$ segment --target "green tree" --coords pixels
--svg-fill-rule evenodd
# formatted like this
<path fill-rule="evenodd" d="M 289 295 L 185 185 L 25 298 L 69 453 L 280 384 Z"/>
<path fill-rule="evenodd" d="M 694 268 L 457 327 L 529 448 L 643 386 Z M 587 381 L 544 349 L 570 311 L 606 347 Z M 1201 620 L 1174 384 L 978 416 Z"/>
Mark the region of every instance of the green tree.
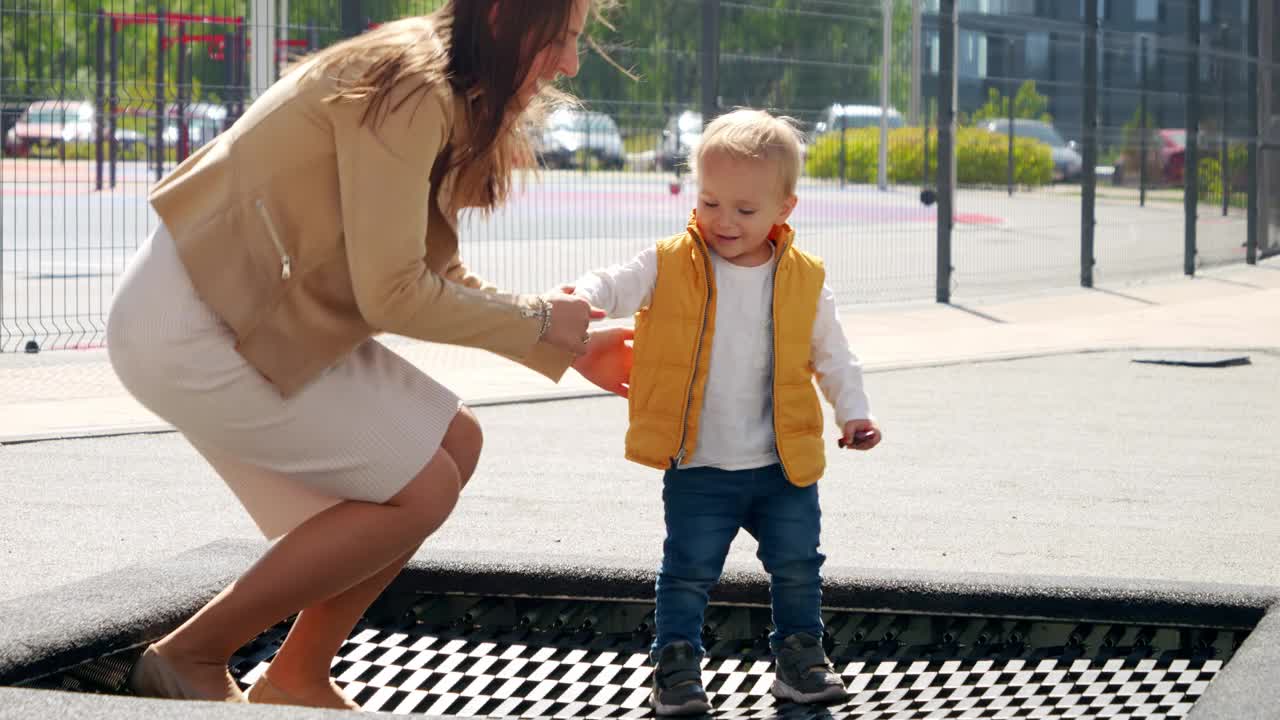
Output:
<path fill-rule="evenodd" d="M 1020 86 L 1014 98 L 1013 109 L 1015 118 L 1033 119 L 1045 122 L 1052 122 L 1052 117 L 1047 111 L 1050 98 L 1037 92 L 1035 80 L 1026 80 Z M 975 123 L 987 120 L 1005 118 L 1009 117 L 1009 99 L 1001 94 L 999 89 L 989 88 L 988 101 L 974 112 L 971 119 Z"/>

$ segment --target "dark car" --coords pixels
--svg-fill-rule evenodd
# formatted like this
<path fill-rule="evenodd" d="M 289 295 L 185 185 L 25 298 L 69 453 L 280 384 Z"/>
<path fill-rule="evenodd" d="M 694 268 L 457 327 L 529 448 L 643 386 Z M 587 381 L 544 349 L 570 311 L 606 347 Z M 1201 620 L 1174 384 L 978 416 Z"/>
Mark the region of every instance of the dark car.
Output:
<path fill-rule="evenodd" d="M 1035 120 L 1019 118 L 1014 120 L 1013 133 L 1015 137 L 1027 138 L 1039 141 L 1050 147 L 1053 165 L 1053 180 L 1058 181 L 1070 181 L 1078 179 L 1082 175 L 1083 160 L 1074 143 L 1066 141 L 1051 124 Z M 1006 135 L 1009 131 L 1009 119 L 1001 118 L 984 123 L 982 127 L 992 133 Z"/>
<path fill-rule="evenodd" d="M 538 153 L 544 165 L 555 168 L 590 167 L 593 162 L 600 167 L 611 169 L 622 169 L 625 160 L 624 147 L 618 126 L 610 116 L 600 113 L 568 108 L 561 108 L 551 114 L 538 139 L 537 146 Z"/>

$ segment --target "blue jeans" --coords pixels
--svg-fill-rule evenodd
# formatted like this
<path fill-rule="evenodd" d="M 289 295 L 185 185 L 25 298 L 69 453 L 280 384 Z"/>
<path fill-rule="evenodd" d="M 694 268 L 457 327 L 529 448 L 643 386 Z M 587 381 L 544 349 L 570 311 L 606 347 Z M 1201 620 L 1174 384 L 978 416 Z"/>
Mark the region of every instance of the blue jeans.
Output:
<path fill-rule="evenodd" d="M 782 639 L 797 632 L 822 637 L 820 568 L 826 557 L 818 551 L 821 519 L 817 485 L 801 488 L 789 484 L 779 464 L 750 470 L 728 471 L 712 468 L 669 470 L 665 473 L 663 495 L 666 531 L 663 558 L 656 585 L 656 635 L 652 650 L 654 657 L 666 645 L 680 640 L 689 642 L 702 655 L 701 631 L 710 590 L 719 579 L 730 545 L 741 527 L 759 542 L 757 555 L 770 577 L 773 624 L 770 645 L 776 650 Z"/>

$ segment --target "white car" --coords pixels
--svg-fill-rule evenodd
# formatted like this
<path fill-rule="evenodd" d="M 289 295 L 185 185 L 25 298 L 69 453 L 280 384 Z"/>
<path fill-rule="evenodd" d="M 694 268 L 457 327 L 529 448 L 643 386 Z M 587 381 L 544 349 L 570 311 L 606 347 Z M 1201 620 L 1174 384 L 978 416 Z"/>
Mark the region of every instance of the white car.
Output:
<path fill-rule="evenodd" d="M 193 151 L 208 143 L 224 129 L 227 113 L 225 106 L 207 103 L 192 103 L 186 105 L 184 114 L 188 130 L 189 149 Z M 178 146 L 180 127 L 178 121 L 179 109 L 175 103 L 166 108 L 166 123 L 162 136 L 166 146 Z"/>
<path fill-rule="evenodd" d="M 26 108 L 4 137 L 4 151 L 10 156 L 24 156 L 44 150 L 60 151 L 67 143 L 92 143 L 95 139 L 95 109 L 93 103 L 86 101 L 49 100 L 34 102 Z M 144 141 L 142 136 L 135 131 L 118 127 L 115 134 L 117 142 L 127 151 Z"/>
<path fill-rule="evenodd" d="M 658 144 L 656 154 L 656 163 L 659 170 L 673 170 L 679 166 L 687 164 L 689 156 L 700 140 L 703 128 L 703 119 L 700 111 L 686 110 L 669 118 Z"/>
<path fill-rule="evenodd" d="M 814 136 L 843 129 L 850 129 L 870 127 L 879 127 L 882 111 L 880 105 L 856 104 L 834 104 L 826 109 L 814 127 Z M 905 127 L 905 122 L 899 111 L 891 107 L 887 111 L 887 125 L 889 129 Z"/>

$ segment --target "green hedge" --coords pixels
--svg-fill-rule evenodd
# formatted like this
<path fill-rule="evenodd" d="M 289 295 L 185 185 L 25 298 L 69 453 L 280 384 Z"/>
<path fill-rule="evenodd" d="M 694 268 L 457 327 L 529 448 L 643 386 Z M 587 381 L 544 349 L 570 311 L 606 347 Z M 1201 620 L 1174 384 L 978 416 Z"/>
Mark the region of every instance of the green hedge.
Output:
<path fill-rule="evenodd" d="M 1221 177 L 1222 167 L 1218 156 L 1201 158 L 1199 162 L 1198 182 L 1199 188 L 1199 202 L 1217 207 L 1222 201 L 1223 188 Z M 1247 207 L 1247 192 L 1241 192 L 1235 182 L 1236 172 L 1234 172 L 1237 166 L 1232 166 L 1232 186 L 1228 200 L 1228 204 L 1232 207 L 1242 208 Z M 1229 148 L 1229 162 L 1234 159 L 1233 149 Z M 1240 159 L 1240 167 L 1244 167 L 1245 159 Z"/>
<path fill-rule="evenodd" d="M 1008 149 L 1007 136 L 994 134 L 978 128 L 958 128 L 956 136 L 957 183 L 971 185 L 1001 185 L 1007 183 Z M 922 179 L 923 133 L 922 128 L 901 128 L 889 131 L 888 180 L 895 183 L 920 183 Z M 879 128 L 845 129 L 845 180 L 857 183 L 876 183 L 879 144 Z M 1030 139 L 1016 138 L 1014 146 L 1015 180 L 1019 185 L 1043 185 L 1052 181 L 1053 164 L 1049 146 Z M 807 149 L 806 172 L 810 177 L 839 178 L 840 133 L 832 132 L 821 136 Z M 929 173 L 932 179 L 936 170 L 937 131 L 930 131 Z"/>

